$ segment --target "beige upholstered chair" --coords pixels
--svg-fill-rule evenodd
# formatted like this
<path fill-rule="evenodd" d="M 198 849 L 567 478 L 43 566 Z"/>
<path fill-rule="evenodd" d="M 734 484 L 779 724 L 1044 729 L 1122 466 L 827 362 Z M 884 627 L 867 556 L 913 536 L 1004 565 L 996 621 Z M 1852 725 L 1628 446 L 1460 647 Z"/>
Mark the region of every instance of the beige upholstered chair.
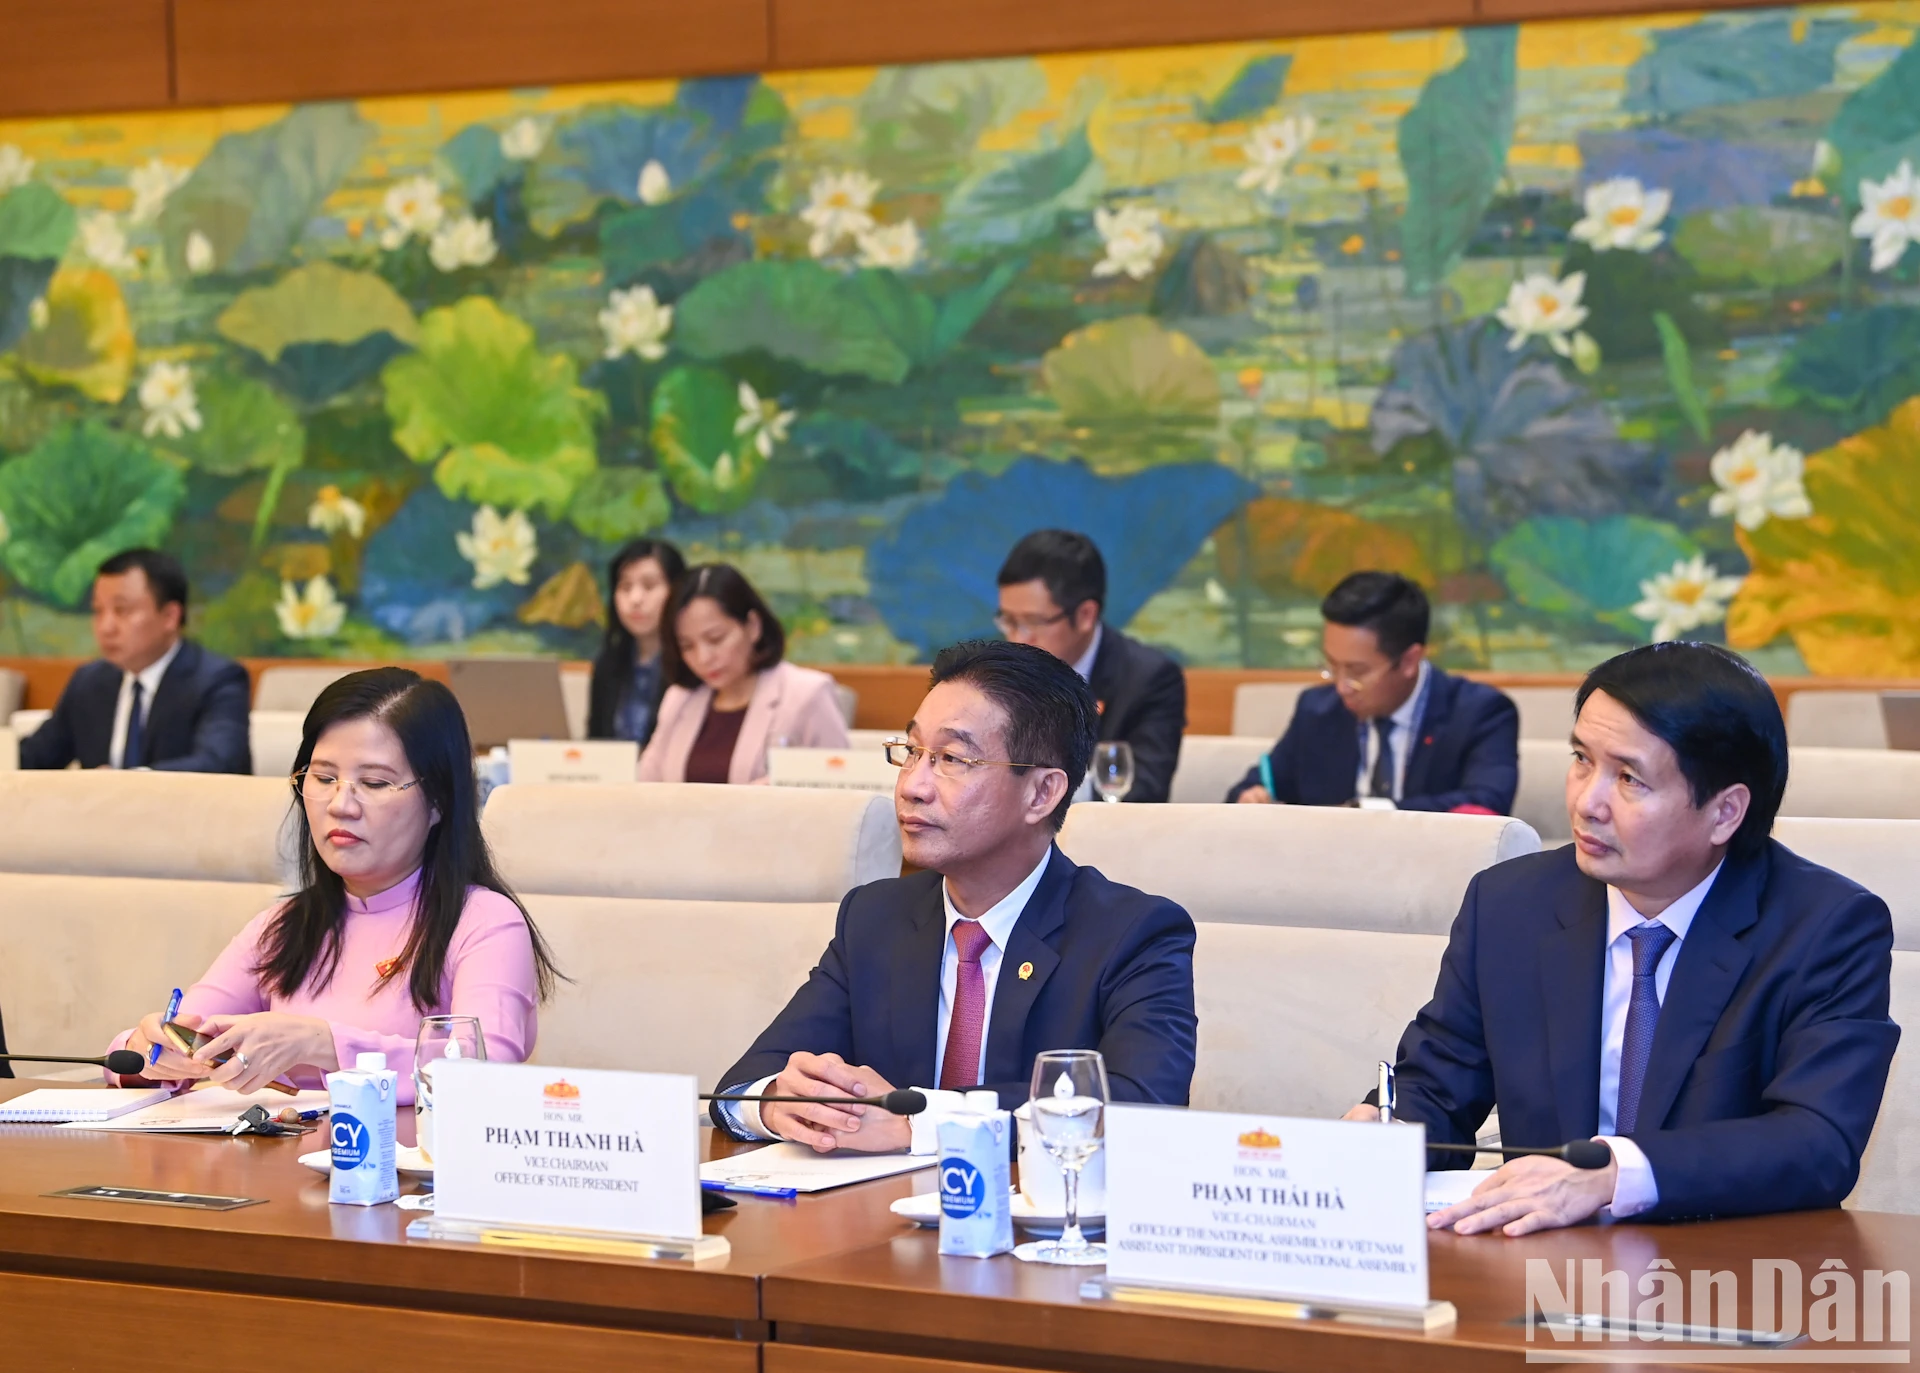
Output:
<path fill-rule="evenodd" d="M 11 729 L 0 728 L 0 771 L 12 771 L 18 768 L 18 739 Z"/>
<path fill-rule="evenodd" d="M 1232 718 L 1232 734 L 1236 736 L 1256 736 L 1264 738 L 1269 744 L 1283 734 L 1290 721 L 1299 694 L 1314 683 L 1306 681 L 1294 682 L 1248 682 L 1237 685 L 1234 694 Z"/>
<path fill-rule="evenodd" d="M 1500 688 L 1514 702 L 1519 714 L 1521 740 L 1541 740 L 1564 744 L 1572 728 L 1574 720 L 1574 702 L 1578 688 L 1571 686 L 1504 686 Z"/>
<path fill-rule="evenodd" d="M 257 708 L 250 712 L 250 745 L 252 772 L 255 776 L 285 778 L 290 776 L 303 737 L 304 711 L 265 710 Z"/>
<path fill-rule="evenodd" d="M 570 737 L 577 740 L 586 738 L 590 711 L 591 673 L 589 667 L 568 665 L 562 668 L 561 683 L 564 709 L 567 717 Z"/>
<path fill-rule="evenodd" d="M 1885 749 L 1805 747 L 1793 746 L 1790 751 L 1788 787 L 1781 808 L 1781 815 L 1850 818 L 1920 819 L 1920 753 Z"/>
<path fill-rule="evenodd" d="M 338 679 L 357 669 L 351 665 L 279 665 L 263 668 L 256 679 L 252 708 L 257 711 L 292 712 L 304 717 L 321 691 Z"/>
<path fill-rule="evenodd" d="M 1879 692 L 1806 687 L 1796 690 L 1788 697 L 1785 715 L 1789 742 L 1794 747 L 1888 748 Z"/>
<path fill-rule="evenodd" d="M 26 682 L 24 675 L 14 669 L 0 669 L 0 721 L 6 720 L 23 705 Z"/>
<path fill-rule="evenodd" d="M 1519 784 L 1513 808 L 1515 817 L 1529 824 L 1540 836 L 1543 847 L 1555 847 L 1571 840 L 1571 828 L 1566 809 L 1565 782 L 1571 758 L 1570 748 L 1564 736 L 1557 740 L 1522 738 L 1519 742 Z"/>
<path fill-rule="evenodd" d="M 1226 735 L 1205 735 L 1188 733 L 1182 739 L 1178 761 L 1172 780 L 1169 800 L 1175 803 L 1222 803 L 1227 793 L 1274 743 L 1273 737 Z"/>

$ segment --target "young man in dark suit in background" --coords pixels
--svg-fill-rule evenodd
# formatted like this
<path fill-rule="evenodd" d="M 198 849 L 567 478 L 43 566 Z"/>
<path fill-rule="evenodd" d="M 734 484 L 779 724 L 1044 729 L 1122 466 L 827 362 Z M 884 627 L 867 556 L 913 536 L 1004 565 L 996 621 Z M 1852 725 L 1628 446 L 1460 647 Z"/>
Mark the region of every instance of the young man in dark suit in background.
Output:
<path fill-rule="evenodd" d="M 1349 575 L 1323 600 L 1323 677 L 1329 683 L 1301 693 L 1288 728 L 1268 756 L 1228 793 L 1227 801 L 1338 806 L 1366 802 L 1408 810 L 1445 811 L 1474 807 L 1502 815 L 1510 811 L 1518 781 L 1518 711 L 1498 689 L 1444 673 L 1425 657 L 1431 610 L 1419 586 L 1398 574 L 1367 571 Z"/>
<path fill-rule="evenodd" d="M 901 1087 L 996 1090 L 1007 1109 L 1026 1101 L 1034 1057 L 1049 1049 L 1094 1048 L 1104 1055 L 1112 1096 L 1117 1101 L 1185 1105 L 1195 1064 L 1194 925 L 1184 909 L 1072 863 L 1053 844 L 1095 741 L 1095 707 L 1089 688 L 1059 659 L 1031 646 L 982 640 L 942 651 L 905 743 L 888 751 L 901 770 L 894 795 L 906 861 L 924 871 L 857 887 L 842 900 L 832 939 L 805 983 L 720 1084 L 725 1093 L 871 1097 Z M 743 1138 L 783 1138 L 817 1148 L 932 1151 L 931 1115 L 908 1119 L 860 1106 L 714 1104 L 714 1123 Z"/>
<path fill-rule="evenodd" d="M 1133 754 L 1134 778 L 1124 800 L 1136 802 L 1167 802 L 1186 721 L 1186 686 L 1182 670 L 1172 658 L 1129 637 L 1101 621 L 1108 585 L 1101 552 L 1086 535 L 1060 530 L 1041 530 L 1025 536 L 1012 550 L 998 573 L 998 611 L 994 622 L 1006 639 L 1041 647 L 1072 667 L 1093 690 L 1099 716 L 1099 741 L 1127 741 Z"/>
<path fill-rule="evenodd" d="M 1451 933 L 1432 998 L 1406 1030 L 1398 1049 L 1396 1114 L 1442 1141 L 1470 1143 L 1497 1100 L 1503 1144 L 1528 1148 L 1597 1137 L 1614 1155 L 1607 1168 L 1582 1170 L 1554 1157 L 1518 1157 L 1486 1177 L 1467 1200 L 1428 1216 L 1430 1227 L 1514 1235 L 1578 1223 L 1606 1209 L 1615 1218 L 1688 1218 L 1838 1206 L 1855 1184 L 1901 1030 L 1889 1017 L 1893 931 L 1887 903 L 1841 875 L 1800 858 L 1769 837 L 1788 777 L 1787 734 L 1773 690 L 1745 660 L 1713 644 L 1661 643 L 1619 655 L 1590 673 L 1579 694 L 1566 794 L 1574 845 L 1503 862 L 1473 879 Z M 1465 1167 L 1469 1155 L 1445 1154 L 1429 1167 Z M 1377 1119 L 1371 1098 L 1347 1118 Z"/>
<path fill-rule="evenodd" d="M 133 548 L 101 563 L 92 591 L 93 630 L 102 657 L 75 670 L 49 718 L 19 743 L 19 766 L 24 769 L 58 769 L 78 760 L 80 766 L 246 774 L 251 768 L 249 733 L 249 682 L 244 668 L 183 638 L 188 592 L 186 575 L 176 559 L 154 550 Z"/>

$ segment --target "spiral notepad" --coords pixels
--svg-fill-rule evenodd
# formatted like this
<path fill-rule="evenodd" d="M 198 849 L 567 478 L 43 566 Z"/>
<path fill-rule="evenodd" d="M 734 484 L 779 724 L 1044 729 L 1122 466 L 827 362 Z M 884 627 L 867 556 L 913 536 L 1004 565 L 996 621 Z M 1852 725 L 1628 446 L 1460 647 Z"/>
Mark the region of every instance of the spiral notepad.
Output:
<path fill-rule="evenodd" d="M 103 1122 L 135 1110 L 167 1100 L 171 1094 L 170 1088 L 160 1087 L 141 1089 L 106 1089 L 84 1090 L 36 1089 L 0 1104 L 0 1123 L 26 1123 Z"/>

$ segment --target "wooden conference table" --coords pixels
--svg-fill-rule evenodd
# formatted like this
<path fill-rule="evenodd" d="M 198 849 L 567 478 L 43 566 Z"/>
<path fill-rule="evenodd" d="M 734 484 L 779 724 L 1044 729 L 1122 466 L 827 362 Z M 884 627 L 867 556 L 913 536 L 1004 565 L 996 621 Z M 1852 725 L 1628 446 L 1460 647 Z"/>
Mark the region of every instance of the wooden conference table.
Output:
<path fill-rule="evenodd" d="M 1598 1260 L 1637 1281 L 1650 1260 L 1667 1258 L 1679 1272 L 1728 1268 L 1740 1275 L 1740 1324 L 1751 1324 L 1750 1263 L 1760 1257 L 1794 1259 L 1808 1277 L 1835 1258 L 1857 1279 L 1866 1269 L 1920 1271 L 1920 1217 L 1836 1211 L 1674 1226 L 1587 1227 L 1524 1239 L 1433 1237 L 1432 1292 L 1459 1307 L 1459 1324 L 1440 1335 L 1109 1306 L 1077 1296 L 1084 1272 L 1024 1265 L 1008 1256 L 987 1260 L 940 1259 L 933 1231 L 912 1229 L 888 1212 L 889 1202 L 928 1185 L 924 1173 L 784 1202 L 749 1197 L 706 1223 L 731 1241 L 731 1256 L 712 1267 L 408 1242 L 402 1233 L 412 1211 L 329 1206 L 325 1179 L 295 1162 L 322 1140 L 128 1135 L 0 1125 L 0 1367 L 13 1370 L 128 1367 L 189 1358 L 197 1368 L 312 1359 L 429 1373 L 445 1370 L 763 1370 L 767 1373 L 983 1373 L 986 1367 L 1057 1370 L 1462 1370 L 1517 1366 L 1552 1347 L 1544 1331 L 1529 1346 L 1522 1325 L 1526 1259 Z M 258 1197 L 266 1204 L 225 1212 L 47 1197 L 55 1190 L 91 1184 Z M 0 1082 L 0 1100 L 28 1085 Z"/>

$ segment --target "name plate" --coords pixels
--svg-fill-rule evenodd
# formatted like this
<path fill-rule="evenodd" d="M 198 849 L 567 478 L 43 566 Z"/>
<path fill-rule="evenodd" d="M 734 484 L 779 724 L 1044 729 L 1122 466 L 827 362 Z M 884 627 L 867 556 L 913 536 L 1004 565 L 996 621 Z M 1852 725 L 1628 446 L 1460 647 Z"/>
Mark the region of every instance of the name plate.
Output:
<path fill-rule="evenodd" d="M 696 1082 L 688 1075 L 569 1069 L 471 1060 L 440 1060 L 433 1065 L 436 1219 L 572 1231 L 589 1231 L 690 1241 L 701 1237 Z"/>
<path fill-rule="evenodd" d="M 892 795 L 900 771 L 887 761 L 879 748 L 840 749 L 777 747 L 768 750 L 768 780 L 770 785 L 860 791 Z"/>
<path fill-rule="evenodd" d="M 1427 1236 L 1423 1204 L 1425 1130 L 1411 1127 L 1113 1105 L 1106 1125 L 1108 1281 L 1241 1294 L 1281 1300 L 1420 1310 L 1428 1304 Z"/>

